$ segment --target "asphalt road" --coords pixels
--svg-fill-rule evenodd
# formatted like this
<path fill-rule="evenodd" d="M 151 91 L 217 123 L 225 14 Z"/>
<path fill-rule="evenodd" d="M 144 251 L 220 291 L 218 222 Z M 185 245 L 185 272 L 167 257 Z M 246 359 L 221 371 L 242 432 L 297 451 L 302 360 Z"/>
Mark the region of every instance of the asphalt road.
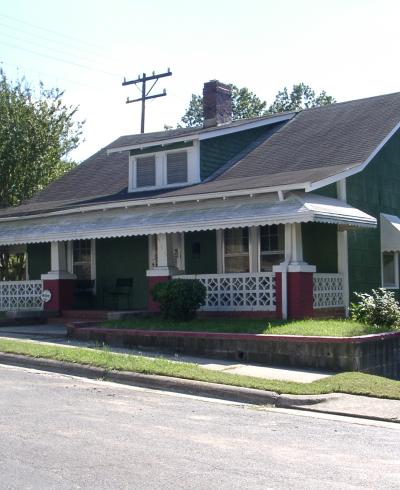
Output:
<path fill-rule="evenodd" d="M 298 412 L 257 408 L 172 394 L 166 394 L 108 383 L 88 381 L 77 378 L 10 367 L 0 366 L 0 489 L 139 489 L 144 488 L 225 489 L 344 489 L 349 488 L 398 489 L 400 485 L 400 425 L 302 414 Z"/>

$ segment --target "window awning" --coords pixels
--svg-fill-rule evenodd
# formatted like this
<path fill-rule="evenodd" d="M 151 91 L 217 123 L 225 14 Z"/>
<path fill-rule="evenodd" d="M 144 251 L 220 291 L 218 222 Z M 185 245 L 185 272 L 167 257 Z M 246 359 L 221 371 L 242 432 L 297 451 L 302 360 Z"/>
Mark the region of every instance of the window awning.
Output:
<path fill-rule="evenodd" d="M 400 219 L 398 216 L 385 214 L 380 214 L 381 220 L 381 250 L 385 252 L 393 252 L 400 251 Z"/>
<path fill-rule="evenodd" d="M 218 199 L 188 203 L 107 209 L 96 211 L 62 214 L 44 217 L 17 218 L 7 221 L 0 221 L 0 245 L 35 243 L 55 241 L 146 235 L 161 233 L 199 231 L 250 226 L 308 222 L 322 222 L 349 226 L 376 227 L 376 219 L 342 201 L 314 194 L 290 193 L 281 202 L 275 195 L 257 196 L 244 198 Z"/>

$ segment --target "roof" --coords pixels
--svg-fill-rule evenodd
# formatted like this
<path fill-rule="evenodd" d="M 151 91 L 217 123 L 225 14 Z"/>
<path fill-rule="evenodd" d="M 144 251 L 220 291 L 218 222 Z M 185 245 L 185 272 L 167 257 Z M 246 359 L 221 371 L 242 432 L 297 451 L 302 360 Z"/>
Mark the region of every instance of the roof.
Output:
<path fill-rule="evenodd" d="M 183 138 L 189 135 L 210 134 L 230 128 L 244 129 L 250 124 L 269 124 L 277 120 L 272 117 L 235 121 L 217 128 L 187 128 L 140 135 L 123 136 L 98 152 L 64 176 L 51 184 L 43 191 L 21 206 L 0 210 L 0 218 L 102 205 L 107 206 L 127 202 L 140 205 L 143 201 L 156 202 L 197 199 L 241 192 L 265 192 L 282 188 L 311 190 L 329 179 L 336 179 L 344 172 L 357 172 L 366 164 L 400 125 L 400 93 L 390 94 L 304 110 L 296 114 L 287 114 L 286 120 L 277 130 L 254 142 L 243 152 L 206 180 L 198 184 L 172 189 L 161 189 L 155 191 L 128 193 L 128 165 L 127 152 L 108 152 L 117 148 L 167 141 L 179 137 Z"/>
<path fill-rule="evenodd" d="M 211 230 L 247 226 L 308 222 L 320 222 L 353 226 L 372 227 L 376 226 L 376 219 L 339 200 L 313 194 L 291 193 L 282 202 L 273 194 L 256 197 L 252 199 L 238 198 L 214 201 L 192 202 L 188 204 L 166 204 L 158 206 L 141 206 L 134 209 L 121 208 L 102 211 L 95 211 L 66 216 L 61 219 L 57 216 L 47 217 L 38 217 L 2 223 L 0 227 L 0 245 L 9 245 L 68 240 L 72 236 L 76 239 L 87 239 L 145 235 L 159 233 Z"/>

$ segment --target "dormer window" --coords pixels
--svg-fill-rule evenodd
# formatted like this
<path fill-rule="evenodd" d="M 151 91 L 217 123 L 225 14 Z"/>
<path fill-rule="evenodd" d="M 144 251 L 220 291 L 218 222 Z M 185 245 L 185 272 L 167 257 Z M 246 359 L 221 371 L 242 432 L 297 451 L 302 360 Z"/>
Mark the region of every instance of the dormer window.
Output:
<path fill-rule="evenodd" d="M 136 187 L 154 187 L 156 184 L 156 162 L 155 157 L 153 154 L 152 156 L 138 157 L 136 160 Z"/>
<path fill-rule="evenodd" d="M 149 190 L 167 187 L 171 187 L 182 186 L 186 184 L 192 184 L 200 181 L 199 158 L 199 150 L 198 146 L 193 144 L 190 147 L 160 151 L 146 153 L 142 152 L 138 154 L 130 156 L 129 179 L 129 192 Z"/>
<path fill-rule="evenodd" d="M 188 179 L 188 166 L 187 151 L 180 151 L 182 152 L 167 153 L 167 184 L 187 183 Z"/>

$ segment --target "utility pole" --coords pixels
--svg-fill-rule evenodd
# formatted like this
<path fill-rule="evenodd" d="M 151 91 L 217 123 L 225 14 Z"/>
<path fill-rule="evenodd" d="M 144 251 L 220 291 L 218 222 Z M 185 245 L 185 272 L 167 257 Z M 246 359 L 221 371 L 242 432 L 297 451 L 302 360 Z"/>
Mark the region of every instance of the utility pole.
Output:
<path fill-rule="evenodd" d="M 137 102 L 141 101 L 141 133 L 144 133 L 145 119 L 145 101 L 151 99 L 152 99 L 168 95 L 167 94 L 165 89 L 163 89 L 163 92 L 155 95 L 149 95 L 153 88 L 156 84 L 160 78 L 168 77 L 172 75 L 172 73 L 169 68 L 167 72 L 156 75 L 154 71 L 151 76 L 147 76 L 145 72 L 141 75 L 138 75 L 138 79 L 126 81 L 125 77 L 122 86 L 130 85 L 134 84 L 138 89 L 141 93 L 141 97 L 136 99 L 131 99 L 127 98 L 126 103 L 130 103 Z M 148 91 L 146 91 L 146 82 L 155 80 Z M 141 89 L 139 89 L 138 84 L 142 83 Z"/>

